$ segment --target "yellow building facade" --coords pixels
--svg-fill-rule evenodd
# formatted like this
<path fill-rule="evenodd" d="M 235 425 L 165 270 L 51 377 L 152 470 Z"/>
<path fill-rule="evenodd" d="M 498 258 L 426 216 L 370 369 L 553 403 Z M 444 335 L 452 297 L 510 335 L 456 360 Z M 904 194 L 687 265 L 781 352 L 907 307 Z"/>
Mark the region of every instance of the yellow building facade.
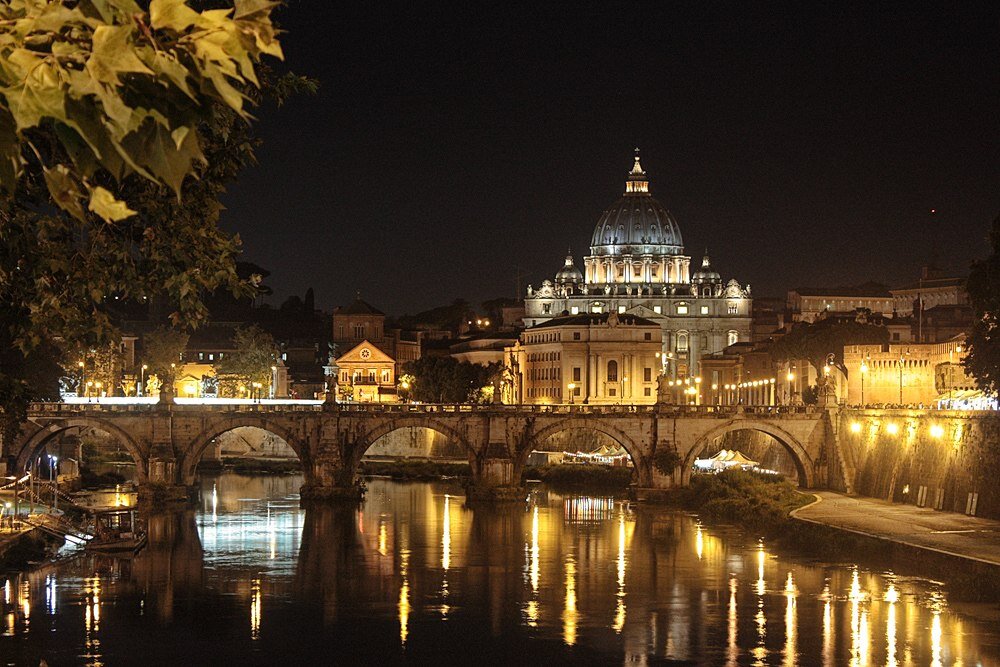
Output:
<path fill-rule="evenodd" d="M 633 315 L 623 315 L 614 312 L 571 315 L 553 318 L 522 333 L 517 343 L 506 349 L 505 364 L 512 387 L 505 399 L 511 402 L 529 404 L 580 403 L 593 404 L 654 404 L 657 399 L 657 380 L 662 368 L 660 326 L 657 322 Z"/>
<path fill-rule="evenodd" d="M 844 347 L 844 362 L 848 376 L 846 402 L 850 405 L 930 405 L 960 393 L 975 390 L 975 380 L 965 373 L 962 364 L 967 348 L 964 336 L 957 336 L 947 342 L 924 344 L 854 345 Z"/>
<path fill-rule="evenodd" d="M 342 397 L 359 402 L 399 402 L 396 387 L 395 360 L 369 341 L 364 340 L 336 359 L 338 370 L 338 386 Z"/>

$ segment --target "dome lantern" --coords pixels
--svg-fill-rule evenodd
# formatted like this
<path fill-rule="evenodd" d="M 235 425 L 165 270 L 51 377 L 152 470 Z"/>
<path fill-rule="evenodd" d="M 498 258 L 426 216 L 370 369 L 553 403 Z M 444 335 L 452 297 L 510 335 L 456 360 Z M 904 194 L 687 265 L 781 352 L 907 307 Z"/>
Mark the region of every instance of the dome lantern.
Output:
<path fill-rule="evenodd" d="M 635 150 L 634 164 L 632 169 L 629 173 L 626 183 L 626 195 L 648 195 L 648 181 L 640 163 L 639 149 L 638 146 Z"/>

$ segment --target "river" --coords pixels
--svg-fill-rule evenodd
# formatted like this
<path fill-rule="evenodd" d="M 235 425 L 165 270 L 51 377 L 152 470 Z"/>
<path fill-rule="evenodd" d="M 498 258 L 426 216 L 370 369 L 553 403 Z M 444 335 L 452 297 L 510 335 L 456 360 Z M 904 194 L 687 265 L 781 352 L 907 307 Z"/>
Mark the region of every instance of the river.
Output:
<path fill-rule="evenodd" d="M 301 477 L 224 474 L 201 477 L 201 502 L 195 510 L 151 518 L 148 547 L 130 562 L 85 554 L 0 580 L 0 663 L 37 665 L 42 657 L 51 665 L 186 665 L 426 662 L 449 663 L 547 662 L 655 664 L 673 661 L 718 665 L 905 665 L 1000 664 L 1000 640 L 995 605 L 968 607 L 949 603 L 944 585 L 840 564 L 817 563 L 783 555 L 736 529 L 702 526 L 693 515 L 636 507 L 613 497 L 560 494 L 536 486 L 524 507 L 469 509 L 457 484 L 371 481 L 363 506 L 302 510 L 296 497 Z"/>

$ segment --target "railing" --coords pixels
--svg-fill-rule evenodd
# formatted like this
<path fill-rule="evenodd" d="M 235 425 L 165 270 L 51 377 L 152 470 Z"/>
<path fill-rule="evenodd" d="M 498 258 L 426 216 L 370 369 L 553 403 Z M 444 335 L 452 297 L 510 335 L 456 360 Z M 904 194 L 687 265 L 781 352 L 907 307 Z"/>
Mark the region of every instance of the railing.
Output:
<path fill-rule="evenodd" d="M 610 405 L 576 404 L 460 404 L 408 403 L 319 403 L 314 401 L 306 403 L 176 403 L 168 405 L 155 404 L 47 403 L 33 403 L 28 411 L 32 414 L 67 413 L 71 414 L 144 413 L 163 411 L 178 413 L 200 412 L 255 413 L 331 412 L 353 414 L 389 414 L 393 415 L 414 414 L 551 414 L 574 415 L 654 415 L 674 417 L 713 417 L 745 414 L 758 416 L 819 415 L 825 412 L 823 408 L 809 405 L 787 406 L 740 406 L 649 404 L 614 404 Z"/>

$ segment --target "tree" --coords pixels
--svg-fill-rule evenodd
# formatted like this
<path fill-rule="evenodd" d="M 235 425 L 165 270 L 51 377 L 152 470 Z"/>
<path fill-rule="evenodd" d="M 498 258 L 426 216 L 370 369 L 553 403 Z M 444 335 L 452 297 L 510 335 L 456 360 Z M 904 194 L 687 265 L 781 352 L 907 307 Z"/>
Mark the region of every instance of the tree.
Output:
<path fill-rule="evenodd" d="M 172 304 L 171 322 L 193 326 L 206 318 L 204 295 L 220 288 L 251 296 L 253 279 L 242 281 L 233 266 L 240 240 L 218 228 L 219 196 L 245 165 L 253 163 L 257 142 L 248 123 L 247 105 L 268 98 L 281 102 L 290 92 L 313 89 L 314 82 L 288 75 L 279 77 L 259 63 L 262 55 L 282 55 L 269 14 L 276 3 L 265 0 L 235 0 L 231 10 L 194 11 L 181 0 L 154 0 L 141 6 L 132 0 L 10 0 L 0 4 L 0 311 L 7 315 L 0 330 L 0 349 L 16 348 L 24 358 L 45 341 L 58 337 L 61 351 L 94 347 L 119 339 L 106 305 L 109 299 L 150 302 L 162 295 Z M 40 397 L 25 381 L 23 360 L 0 367 L 0 416 L 6 429 L 14 428 L 27 400 Z"/>
<path fill-rule="evenodd" d="M 973 326 L 968 335 L 968 351 L 963 363 L 964 367 L 976 380 L 978 386 L 985 392 L 995 396 L 1000 393 L 1000 215 L 993 220 L 991 235 L 992 254 L 985 259 L 974 263 L 967 282 L 967 289 L 974 316 Z"/>
<path fill-rule="evenodd" d="M 493 371 L 487 367 L 467 362 L 460 362 L 452 357 L 423 357 L 404 365 L 404 371 L 413 378 L 409 390 L 409 395 L 413 400 L 432 403 L 459 403 L 480 401 L 482 389 L 492 383 Z"/>
<path fill-rule="evenodd" d="M 218 373 L 235 377 L 247 387 L 252 387 L 254 383 L 259 383 L 262 387 L 270 387 L 273 375 L 272 367 L 277 363 L 277 347 L 272 336 L 256 325 L 236 329 L 233 338 L 234 352 L 229 353 L 218 363 Z"/>
<path fill-rule="evenodd" d="M 165 327 L 160 327 L 143 335 L 143 362 L 149 366 L 149 374 L 154 374 L 162 381 L 172 383 L 175 378 L 176 366 L 181 363 L 182 356 L 189 339 L 189 335 L 182 331 Z"/>
<path fill-rule="evenodd" d="M 845 345 L 876 344 L 885 344 L 888 340 L 888 330 L 884 327 L 856 322 L 845 322 L 832 320 L 819 320 L 813 323 L 796 323 L 790 332 L 775 342 L 771 347 L 771 354 L 775 360 L 782 361 L 805 359 L 814 367 L 817 373 L 821 373 L 829 354 L 834 354 L 834 364 L 843 367 L 843 351 Z"/>

